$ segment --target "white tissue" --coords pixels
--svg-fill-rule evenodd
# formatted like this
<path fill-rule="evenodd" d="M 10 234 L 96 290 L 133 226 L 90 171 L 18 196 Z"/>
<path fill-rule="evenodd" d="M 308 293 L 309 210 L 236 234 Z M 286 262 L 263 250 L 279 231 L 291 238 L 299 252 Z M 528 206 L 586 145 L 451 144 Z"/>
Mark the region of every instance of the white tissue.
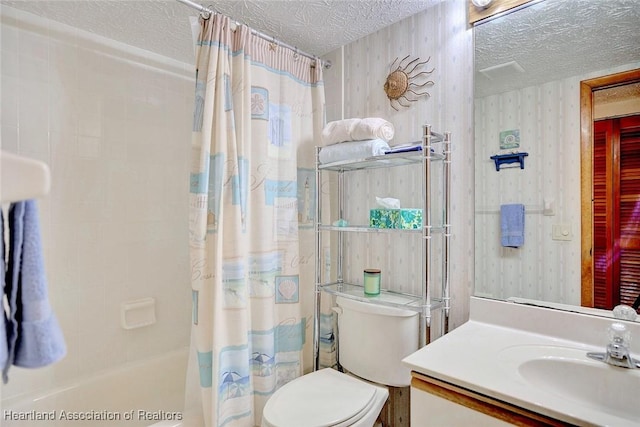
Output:
<path fill-rule="evenodd" d="M 384 208 L 391 209 L 400 209 L 400 201 L 399 199 L 391 198 L 384 198 L 376 197 L 376 201 L 378 205 Z"/>

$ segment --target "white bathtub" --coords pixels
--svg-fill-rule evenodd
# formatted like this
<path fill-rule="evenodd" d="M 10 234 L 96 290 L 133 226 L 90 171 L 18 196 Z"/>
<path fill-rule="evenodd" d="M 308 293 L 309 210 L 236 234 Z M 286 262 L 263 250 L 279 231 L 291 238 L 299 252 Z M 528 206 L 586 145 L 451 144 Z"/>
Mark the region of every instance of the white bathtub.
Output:
<path fill-rule="evenodd" d="M 0 426 L 5 427 L 94 427 L 109 427 L 114 426 L 137 427 L 155 425 L 166 427 L 179 425 L 182 418 L 188 349 L 187 348 L 144 361 L 132 363 L 46 392 L 3 400 L 0 412 Z"/>

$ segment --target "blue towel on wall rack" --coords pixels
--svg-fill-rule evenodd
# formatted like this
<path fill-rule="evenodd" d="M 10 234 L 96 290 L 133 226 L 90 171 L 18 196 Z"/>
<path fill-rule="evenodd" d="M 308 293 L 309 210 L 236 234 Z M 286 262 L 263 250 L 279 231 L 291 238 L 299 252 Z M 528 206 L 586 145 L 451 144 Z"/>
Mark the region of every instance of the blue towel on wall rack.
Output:
<path fill-rule="evenodd" d="M 501 233 L 501 243 L 503 247 L 507 247 L 518 248 L 524 244 L 524 233 L 525 209 L 523 204 L 508 204 L 500 206 Z"/>
<path fill-rule="evenodd" d="M 36 203 L 33 199 L 12 204 L 9 209 L 9 233 L 10 237 L 6 278 L 6 293 L 9 309 L 7 324 L 8 359 L 3 368 L 3 380 L 6 384 L 8 377 L 8 371 L 11 365 L 29 368 L 36 368 L 46 366 L 60 360 L 66 353 L 66 347 L 62 333 L 48 300 L 47 284 L 42 253 L 39 223 Z"/>

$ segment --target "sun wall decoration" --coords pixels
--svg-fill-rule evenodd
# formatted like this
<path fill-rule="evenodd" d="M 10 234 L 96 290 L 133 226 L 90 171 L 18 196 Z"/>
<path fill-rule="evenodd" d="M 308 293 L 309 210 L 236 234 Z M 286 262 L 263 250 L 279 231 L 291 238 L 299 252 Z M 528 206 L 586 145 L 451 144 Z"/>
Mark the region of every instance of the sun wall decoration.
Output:
<path fill-rule="evenodd" d="M 394 60 L 390 67 L 391 72 L 387 77 L 384 86 L 384 90 L 390 101 L 390 105 L 397 111 L 399 110 L 394 103 L 407 109 L 411 104 L 405 104 L 401 101 L 413 102 L 417 101 L 420 96 L 431 96 L 427 91 L 422 89 L 429 86 L 433 86 L 434 82 L 430 80 L 424 81 L 434 70 L 426 71 L 421 71 L 422 67 L 429 62 L 430 56 L 426 61 L 420 62 L 420 58 L 416 58 L 404 64 L 410 58 L 409 54 L 398 63 L 394 70 L 398 57 Z M 414 89 L 418 90 L 417 93 Z"/>

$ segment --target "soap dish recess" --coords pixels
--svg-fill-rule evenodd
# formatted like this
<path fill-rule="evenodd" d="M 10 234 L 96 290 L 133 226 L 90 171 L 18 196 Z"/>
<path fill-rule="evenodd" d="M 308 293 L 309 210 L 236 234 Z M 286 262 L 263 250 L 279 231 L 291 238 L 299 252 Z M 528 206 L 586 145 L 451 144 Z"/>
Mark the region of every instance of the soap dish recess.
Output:
<path fill-rule="evenodd" d="M 124 329 L 129 330 L 151 325 L 156 323 L 155 308 L 155 299 L 151 297 L 141 299 L 123 302 L 121 305 L 121 325 Z"/>

